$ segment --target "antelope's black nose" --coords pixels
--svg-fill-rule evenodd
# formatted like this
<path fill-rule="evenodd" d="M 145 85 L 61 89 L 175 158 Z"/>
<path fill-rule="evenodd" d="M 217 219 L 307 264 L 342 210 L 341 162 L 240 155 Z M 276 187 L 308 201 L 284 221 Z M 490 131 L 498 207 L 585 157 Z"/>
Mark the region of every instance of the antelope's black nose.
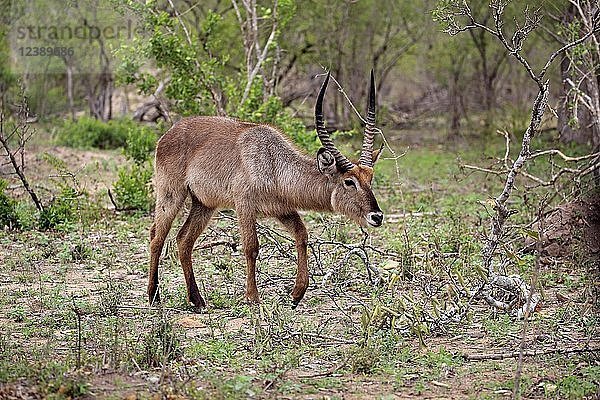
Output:
<path fill-rule="evenodd" d="M 382 225 L 383 219 L 383 213 L 381 212 L 370 212 L 367 216 L 367 220 L 370 225 L 376 227 L 378 227 Z"/>

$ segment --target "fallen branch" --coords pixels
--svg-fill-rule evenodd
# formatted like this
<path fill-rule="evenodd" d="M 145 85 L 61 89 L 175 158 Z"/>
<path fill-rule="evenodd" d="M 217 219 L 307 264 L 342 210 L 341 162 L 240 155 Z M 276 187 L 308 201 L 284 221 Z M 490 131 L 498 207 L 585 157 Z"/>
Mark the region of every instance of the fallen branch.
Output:
<path fill-rule="evenodd" d="M 562 354 L 564 355 L 569 354 L 586 353 L 590 352 L 593 353 L 600 352 L 600 347 L 594 348 L 585 347 L 585 348 L 570 349 L 560 348 L 537 350 L 527 350 L 522 352 L 522 355 L 525 356 L 538 356 L 552 354 Z M 493 353 L 481 354 L 468 354 L 464 353 L 461 355 L 465 360 L 470 361 L 502 360 L 509 358 L 518 358 L 521 353 L 520 351 L 514 351 L 512 352 Z"/>
<path fill-rule="evenodd" d="M 298 378 L 308 378 L 325 377 L 333 375 L 335 373 L 343 368 L 347 365 L 347 360 L 344 360 L 343 362 L 331 368 L 324 372 L 307 375 L 299 375 Z"/>
<path fill-rule="evenodd" d="M 224 246 L 229 247 L 233 250 L 231 251 L 236 251 L 239 245 L 239 243 L 233 242 L 232 241 L 220 240 L 221 241 L 216 241 L 205 243 L 201 243 L 195 246 L 194 249 L 195 250 L 211 248 L 219 246 Z"/>

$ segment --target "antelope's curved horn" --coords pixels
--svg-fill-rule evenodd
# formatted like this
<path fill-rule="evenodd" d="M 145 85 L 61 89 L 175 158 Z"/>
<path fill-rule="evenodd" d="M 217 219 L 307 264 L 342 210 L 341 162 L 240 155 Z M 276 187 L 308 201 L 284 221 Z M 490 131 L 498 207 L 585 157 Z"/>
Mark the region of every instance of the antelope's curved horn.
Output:
<path fill-rule="evenodd" d="M 329 134 L 325 129 L 322 105 L 324 96 L 330 77 L 329 71 L 319 91 L 315 108 L 315 125 L 319 139 L 323 146 L 334 156 L 338 169 L 343 172 L 347 171 L 354 167 L 354 164 L 347 159 L 335 146 Z"/>
<path fill-rule="evenodd" d="M 372 69 L 371 71 L 368 109 L 362 149 L 359 164 L 368 167 L 373 167 L 373 147 L 374 137 L 376 133 L 375 120 L 375 107 L 376 99 L 374 73 Z"/>

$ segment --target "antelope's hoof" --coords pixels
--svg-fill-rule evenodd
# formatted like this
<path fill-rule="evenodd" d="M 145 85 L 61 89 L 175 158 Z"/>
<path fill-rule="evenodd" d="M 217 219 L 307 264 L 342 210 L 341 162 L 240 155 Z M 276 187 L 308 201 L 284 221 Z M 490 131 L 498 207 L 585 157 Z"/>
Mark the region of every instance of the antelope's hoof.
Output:
<path fill-rule="evenodd" d="M 190 302 L 189 305 L 189 310 L 194 313 L 199 314 L 203 313 L 206 309 L 206 307 L 205 305 L 201 306 L 198 306 L 193 303 Z"/>
<path fill-rule="evenodd" d="M 298 299 L 296 300 L 292 300 L 292 307 L 291 305 L 292 310 L 295 310 L 300 302 L 301 300 L 302 299 Z"/>
<path fill-rule="evenodd" d="M 294 290 L 291 295 L 292 299 L 292 309 L 296 309 L 296 308 L 303 298 L 304 296 L 305 290 L 300 293 L 302 294 L 298 294 L 299 291 Z"/>
<path fill-rule="evenodd" d="M 245 298 L 248 304 L 249 303 L 251 305 L 259 305 L 260 303 L 260 299 L 258 295 L 259 294 L 246 294 Z"/>
<path fill-rule="evenodd" d="M 188 297 L 188 301 L 189 305 L 190 306 L 192 311 L 196 313 L 201 313 L 205 308 L 206 310 L 206 303 L 202 297 L 199 293 L 196 293 Z"/>
<path fill-rule="evenodd" d="M 152 295 L 149 295 L 149 305 L 152 306 L 160 306 L 161 302 L 159 293 L 157 290 L 156 293 Z"/>

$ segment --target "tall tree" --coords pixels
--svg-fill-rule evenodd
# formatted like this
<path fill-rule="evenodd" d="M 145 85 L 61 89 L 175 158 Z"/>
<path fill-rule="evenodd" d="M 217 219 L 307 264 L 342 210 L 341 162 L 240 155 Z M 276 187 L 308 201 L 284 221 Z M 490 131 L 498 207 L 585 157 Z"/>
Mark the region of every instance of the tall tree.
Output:
<path fill-rule="evenodd" d="M 379 93 L 384 93 L 390 76 L 403 55 L 410 51 L 424 33 L 423 22 L 427 17 L 428 2 L 383 2 L 372 0 L 359 1 L 327 2 L 307 0 L 299 10 L 294 22 L 296 29 L 284 32 L 282 38 L 282 47 L 291 53 L 289 60 L 293 60 L 295 73 L 304 76 L 322 71 L 321 66 L 331 70 L 332 74 L 343 86 L 350 99 L 365 99 L 367 87 L 366 81 L 370 69 L 374 67 L 377 78 Z M 349 128 L 347 124 L 351 112 L 342 93 L 333 92 L 328 118 L 338 128 Z M 315 91 L 316 83 L 311 86 L 303 85 L 291 80 L 283 82 L 283 98 L 290 100 L 304 97 Z"/>

